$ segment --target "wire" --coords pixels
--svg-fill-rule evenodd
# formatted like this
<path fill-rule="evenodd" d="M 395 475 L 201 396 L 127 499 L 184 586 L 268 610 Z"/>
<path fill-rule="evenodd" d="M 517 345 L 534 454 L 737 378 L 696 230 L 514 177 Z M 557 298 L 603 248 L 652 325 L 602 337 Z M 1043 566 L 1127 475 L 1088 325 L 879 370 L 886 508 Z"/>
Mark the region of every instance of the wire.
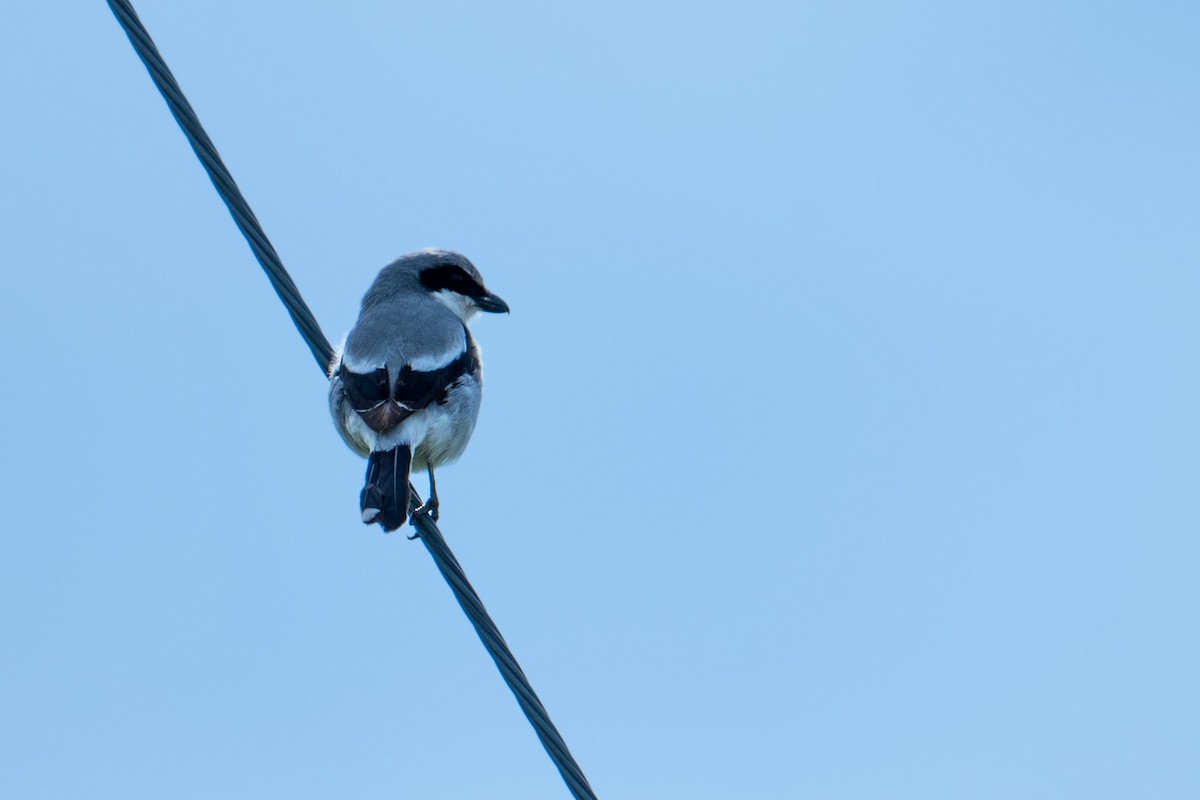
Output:
<path fill-rule="evenodd" d="M 427 515 L 419 515 L 416 520 L 420 538 L 430 553 L 443 577 L 451 587 L 460 605 L 465 612 L 536 733 L 576 800 L 595 800 L 596 796 L 511 651 L 432 519 Z"/>
<path fill-rule="evenodd" d="M 333 357 L 334 351 L 288 273 L 201 124 L 197 116 L 131 5 L 120 0 L 109 0 L 108 4 L 127 34 L 131 42 L 214 185 L 292 319 L 323 371 L 327 369 Z"/>
<path fill-rule="evenodd" d="M 222 160 L 174 77 L 130 3 L 123 0 L 106 0 L 121 25 L 218 192 L 322 371 L 326 372 L 334 356 L 334 351 Z M 596 800 L 596 796 L 495 624 L 429 514 L 419 514 L 414 520 L 421 539 L 494 662 L 573 796 L 578 800 Z M 414 488 L 411 492 L 410 514 L 421 505 Z"/>

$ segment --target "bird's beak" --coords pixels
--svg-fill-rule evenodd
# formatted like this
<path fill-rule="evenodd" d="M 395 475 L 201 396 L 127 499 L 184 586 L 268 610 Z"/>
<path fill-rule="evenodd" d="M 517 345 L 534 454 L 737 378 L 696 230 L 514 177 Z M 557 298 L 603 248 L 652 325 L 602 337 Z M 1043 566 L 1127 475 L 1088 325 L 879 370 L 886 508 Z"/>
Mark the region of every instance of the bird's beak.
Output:
<path fill-rule="evenodd" d="M 473 298 L 475 304 L 480 310 L 491 313 L 508 313 L 510 310 L 506 302 L 498 296 L 489 293 L 477 298 Z"/>

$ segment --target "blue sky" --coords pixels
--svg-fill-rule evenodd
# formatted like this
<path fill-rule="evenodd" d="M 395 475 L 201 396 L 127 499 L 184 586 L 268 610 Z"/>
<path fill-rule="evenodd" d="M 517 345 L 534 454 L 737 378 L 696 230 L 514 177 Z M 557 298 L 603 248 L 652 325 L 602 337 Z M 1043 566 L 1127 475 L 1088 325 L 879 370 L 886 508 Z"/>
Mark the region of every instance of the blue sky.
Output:
<path fill-rule="evenodd" d="M 466 252 L 514 312 L 475 324 L 488 372 L 483 414 L 467 456 L 440 474 L 444 532 L 601 797 L 1054 798 L 1188 797 L 1200 792 L 1198 411 L 1200 143 L 1200 11 L 1191 3 L 438 3 L 142 2 L 136 6 L 331 340 L 342 338 L 375 271 L 397 255 L 433 245 Z M 567 792 L 421 545 L 357 522 L 363 466 L 332 431 L 323 380 L 104 2 L 15 5 L 0 33 L 1 193 L 0 331 L 9 348 L 9 383 L 0 417 L 0 784 L 20 798 L 567 797 Z"/>

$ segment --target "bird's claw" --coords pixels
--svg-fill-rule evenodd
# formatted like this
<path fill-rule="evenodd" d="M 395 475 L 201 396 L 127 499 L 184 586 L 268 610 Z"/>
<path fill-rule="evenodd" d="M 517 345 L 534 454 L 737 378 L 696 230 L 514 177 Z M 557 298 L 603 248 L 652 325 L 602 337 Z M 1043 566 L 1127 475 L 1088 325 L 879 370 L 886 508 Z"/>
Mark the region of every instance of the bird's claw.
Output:
<path fill-rule="evenodd" d="M 412 526 L 416 527 L 418 519 L 423 516 L 429 516 L 435 524 L 439 519 L 439 504 L 435 501 L 431 500 L 423 504 L 413 511 L 410 517 L 409 521 Z M 419 537 L 419 532 L 407 538 L 414 539 Z"/>

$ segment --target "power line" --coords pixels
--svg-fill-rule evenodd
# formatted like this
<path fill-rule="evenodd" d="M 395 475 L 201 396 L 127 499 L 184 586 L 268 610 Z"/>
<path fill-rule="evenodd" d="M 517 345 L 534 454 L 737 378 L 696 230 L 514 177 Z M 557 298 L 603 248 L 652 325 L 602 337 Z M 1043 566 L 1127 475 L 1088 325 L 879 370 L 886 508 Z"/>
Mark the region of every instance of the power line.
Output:
<path fill-rule="evenodd" d="M 130 3 L 120 0 L 107 1 L 225 204 L 324 374 L 335 352 L 299 292 L 174 77 Z M 420 538 L 466 614 L 573 796 L 578 800 L 596 800 L 596 796 L 519 665 L 433 520 L 425 513 L 415 518 Z M 410 514 L 420 506 L 419 496 L 414 489 L 411 493 Z"/>
<path fill-rule="evenodd" d="M 326 370 L 335 352 L 299 292 L 203 127 L 197 116 L 131 5 L 120 0 L 109 0 L 108 4 L 127 34 L 131 42 L 225 204 L 322 370 Z"/>

